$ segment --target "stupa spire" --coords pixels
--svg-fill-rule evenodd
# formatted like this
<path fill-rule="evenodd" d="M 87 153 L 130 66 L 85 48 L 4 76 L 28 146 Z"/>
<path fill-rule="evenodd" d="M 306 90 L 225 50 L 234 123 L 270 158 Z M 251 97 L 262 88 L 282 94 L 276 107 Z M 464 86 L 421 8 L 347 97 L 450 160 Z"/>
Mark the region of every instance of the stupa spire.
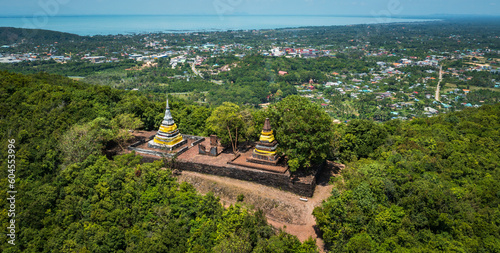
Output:
<path fill-rule="evenodd" d="M 162 125 L 166 125 L 169 126 L 175 124 L 175 123 L 171 114 L 169 105 L 168 94 L 167 95 L 166 104 L 166 108 L 165 115 L 163 120 Z"/>
<path fill-rule="evenodd" d="M 161 148 L 165 147 L 168 149 L 172 149 L 186 142 L 183 138 L 178 129 L 173 119 L 170 109 L 169 104 L 168 95 L 167 93 L 165 115 L 163 119 L 162 123 L 154 139 L 149 142 L 149 146 Z"/>
<path fill-rule="evenodd" d="M 270 124 L 269 118 L 266 118 L 263 128 L 263 132 L 272 132 L 272 130 Z"/>

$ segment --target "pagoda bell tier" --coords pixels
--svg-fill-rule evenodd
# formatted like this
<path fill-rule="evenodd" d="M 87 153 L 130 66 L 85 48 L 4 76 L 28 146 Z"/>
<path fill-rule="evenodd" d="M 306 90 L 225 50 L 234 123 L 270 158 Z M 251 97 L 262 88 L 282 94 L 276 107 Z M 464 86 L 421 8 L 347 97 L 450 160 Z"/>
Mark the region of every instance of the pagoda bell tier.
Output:
<path fill-rule="evenodd" d="M 153 139 L 148 142 L 148 147 L 152 148 L 163 149 L 171 151 L 183 145 L 187 142 L 180 133 L 172 117 L 169 106 L 168 100 L 167 98 L 167 103 L 166 108 L 165 115 L 159 130 Z"/>
<path fill-rule="evenodd" d="M 261 133 L 259 141 L 256 144 L 255 148 L 252 153 L 251 157 L 247 158 L 247 161 L 255 163 L 275 165 L 278 163 L 280 157 L 277 153 L 278 142 L 275 140 L 273 132 L 269 122 L 269 118 L 266 118 L 263 129 Z"/>

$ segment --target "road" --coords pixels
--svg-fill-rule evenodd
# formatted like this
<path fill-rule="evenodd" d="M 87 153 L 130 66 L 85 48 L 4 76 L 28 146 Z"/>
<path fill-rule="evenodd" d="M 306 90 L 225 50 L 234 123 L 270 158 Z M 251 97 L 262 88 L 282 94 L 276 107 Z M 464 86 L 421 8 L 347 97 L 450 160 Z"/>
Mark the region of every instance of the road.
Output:
<path fill-rule="evenodd" d="M 439 77 L 439 79 L 436 90 L 435 99 L 436 101 L 440 101 L 440 85 L 442 81 L 442 66 L 440 66 Z"/>
<path fill-rule="evenodd" d="M 197 71 L 195 67 L 195 63 L 192 63 L 191 67 L 194 74 L 200 76 L 202 79 L 203 77 L 203 75 L 199 72 Z"/>

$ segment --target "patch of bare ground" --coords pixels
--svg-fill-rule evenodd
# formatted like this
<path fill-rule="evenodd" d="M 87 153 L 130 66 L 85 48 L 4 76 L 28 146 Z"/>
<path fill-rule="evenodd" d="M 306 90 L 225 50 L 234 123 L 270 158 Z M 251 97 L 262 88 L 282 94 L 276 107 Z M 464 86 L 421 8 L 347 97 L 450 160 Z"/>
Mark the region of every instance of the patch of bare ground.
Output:
<path fill-rule="evenodd" d="M 183 171 L 178 177 L 179 181 L 191 183 L 200 193 L 205 194 L 209 192 L 213 192 L 215 196 L 219 197 L 222 203 L 226 206 L 237 203 L 237 196 L 243 193 L 244 199 L 242 204 L 250 209 L 262 209 L 268 219 L 269 224 L 277 228 L 282 228 L 287 232 L 297 236 L 299 240 L 304 241 L 311 237 L 316 240 L 318 247 L 323 251 L 324 245 L 323 241 L 319 238 L 314 216 L 312 214 L 314 208 L 320 205 L 329 196 L 333 186 L 329 184 L 330 178 L 339 174 L 345 165 L 329 162 L 318 177 L 317 184 L 313 197 L 309 198 L 305 201 L 300 200 L 301 196 L 271 187 L 251 182 L 187 171 Z"/>

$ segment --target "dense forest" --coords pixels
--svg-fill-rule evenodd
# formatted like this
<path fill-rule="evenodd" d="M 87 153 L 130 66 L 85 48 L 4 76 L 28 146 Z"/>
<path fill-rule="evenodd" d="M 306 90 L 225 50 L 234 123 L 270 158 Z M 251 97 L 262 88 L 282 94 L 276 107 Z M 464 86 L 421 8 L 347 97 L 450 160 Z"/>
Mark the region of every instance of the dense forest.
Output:
<path fill-rule="evenodd" d="M 334 130 L 338 139 L 335 149 L 336 156 L 347 163 L 347 169 L 342 172 L 342 176 L 333 179 L 334 188 L 331 197 L 314 211 L 318 225 L 329 248 L 334 252 L 496 252 L 500 251 L 500 186 L 497 181 L 500 176 L 500 104 L 476 108 L 425 119 L 417 119 L 407 122 L 391 121 L 378 125 L 368 121 L 354 120 L 348 125 L 338 125 Z"/>
<path fill-rule="evenodd" d="M 99 64 L 95 64 L 88 62 L 71 62 L 66 64 L 62 64 L 52 60 L 48 60 L 46 61 L 23 62 L 12 64 L 3 64 L 2 67 L 3 70 L 25 74 L 33 74 L 41 72 L 44 72 L 66 76 L 74 76 L 83 77 L 91 75 L 97 72 L 108 71 L 123 71 L 128 68 L 134 67 L 138 65 L 135 61 L 129 60 L 118 62 L 112 62 Z"/>
<path fill-rule="evenodd" d="M 102 155 L 110 143 L 119 143 L 127 139 L 127 129 L 142 127 L 148 129 L 156 128 L 163 115 L 164 103 L 145 96 L 106 87 L 89 85 L 56 75 L 38 74 L 29 76 L 0 72 L 0 92 L 2 104 L 0 115 L 2 139 L 1 156 L 6 158 L 9 140 L 15 140 L 16 209 L 15 214 L 17 236 L 14 247 L 7 243 L 8 237 L 2 237 L 0 246 L 2 252 L 164 252 L 316 252 L 316 245 L 312 239 L 302 243 L 295 237 L 274 229 L 268 225 L 262 211 L 247 210 L 238 205 L 223 209 L 219 199 L 210 194 L 203 196 L 197 193 L 191 185 L 178 183 L 163 161 L 140 165 L 140 158 L 132 154 L 109 158 Z M 182 119 L 188 122 L 191 114 L 208 117 L 207 109 L 192 105 L 181 105 L 174 101 L 173 106 L 174 115 L 182 115 Z M 0 201 L 2 208 L 1 225 L 8 228 L 10 220 L 7 215 L 7 199 L 3 197 Z M 0 188 L 8 189 L 7 169 L 0 171 Z M 1 160 L 1 168 L 8 168 L 6 159 Z"/>
<path fill-rule="evenodd" d="M 22 43 L 24 39 L 29 41 L 35 44 L 40 44 L 51 43 L 55 41 L 59 41 L 64 42 L 77 40 L 82 39 L 82 37 L 74 34 L 53 31 L 38 29 L 27 29 L 8 27 L 2 27 L 0 30 L 0 44 L 5 45 L 16 43 Z"/>

